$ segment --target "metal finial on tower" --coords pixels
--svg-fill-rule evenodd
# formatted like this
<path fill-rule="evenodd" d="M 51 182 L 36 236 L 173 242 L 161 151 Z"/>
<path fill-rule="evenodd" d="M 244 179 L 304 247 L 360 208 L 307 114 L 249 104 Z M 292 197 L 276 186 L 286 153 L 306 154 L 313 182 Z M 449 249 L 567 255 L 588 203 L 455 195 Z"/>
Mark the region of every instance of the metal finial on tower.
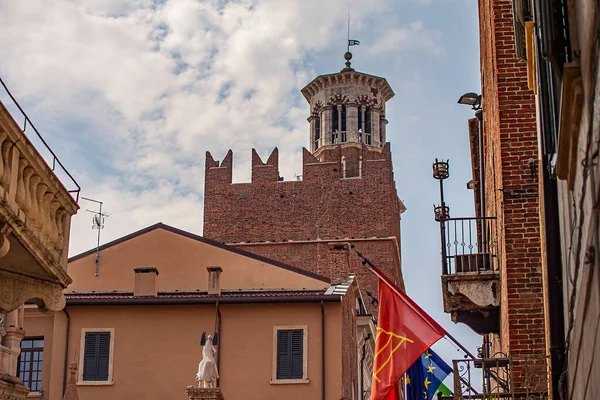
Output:
<path fill-rule="evenodd" d="M 340 72 L 345 72 L 354 71 L 354 70 L 351 66 L 352 53 L 350 51 L 350 46 L 360 45 L 360 41 L 356 40 L 351 40 L 350 37 L 350 7 L 348 10 L 348 20 L 347 27 L 348 25 L 347 42 L 347 51 L 344 55 L 344 59 L 346 60 L 345 65 L 346 67 Z"/>

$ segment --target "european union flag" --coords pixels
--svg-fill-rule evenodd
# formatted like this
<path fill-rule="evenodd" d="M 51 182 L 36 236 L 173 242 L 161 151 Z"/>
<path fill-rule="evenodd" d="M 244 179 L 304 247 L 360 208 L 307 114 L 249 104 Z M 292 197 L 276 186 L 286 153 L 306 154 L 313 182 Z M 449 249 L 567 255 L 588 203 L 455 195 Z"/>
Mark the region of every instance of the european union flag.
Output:
<path fill-rule="evenodd" d="M 406 400 L 432 400 L 435 393 L 442 382 L 452 370 L 433 350 L 428 349 L 410 368 L 406 374 Z"/>

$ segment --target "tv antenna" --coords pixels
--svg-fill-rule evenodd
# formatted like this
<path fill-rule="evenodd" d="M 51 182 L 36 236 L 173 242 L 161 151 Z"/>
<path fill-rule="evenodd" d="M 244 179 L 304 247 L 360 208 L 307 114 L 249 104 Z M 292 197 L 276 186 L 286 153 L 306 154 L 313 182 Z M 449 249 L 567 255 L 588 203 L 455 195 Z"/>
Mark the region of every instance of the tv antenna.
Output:
<path fill-rule="evenodd" d="M 92 223 L 92 229 L 97 229 L 98 232 L 97 237 L 97 242 L 95 262 L 96 268 L 95 272 L 95 276 L 99 276 L 99 260 L 100 254 L 99 250 L 100 244 L 101 231 L 104 227 L 104 223 L 105 217 L 109 217 L 110 214 L 102 213 L 102 208 L 103 202 L 89 198 L 81 197 L 84 200 L 90 201 L 99 204 L 99 209 L 98 211 L 87 209 L 86 211 L 93 214 Z"/>

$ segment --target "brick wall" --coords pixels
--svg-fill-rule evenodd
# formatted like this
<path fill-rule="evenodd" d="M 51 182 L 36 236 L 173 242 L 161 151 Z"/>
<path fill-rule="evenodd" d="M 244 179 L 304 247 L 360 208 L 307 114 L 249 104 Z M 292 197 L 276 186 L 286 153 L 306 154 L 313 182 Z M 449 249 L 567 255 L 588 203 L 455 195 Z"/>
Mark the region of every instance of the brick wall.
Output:
<path fill-rule="evenodd" d="M 400 214 L 404 209 L 397 196 L 393 175 L 389 143 L 381 149 L 370 149 L 362 144 L 331 146 L 331 150 L 322 152 L 320 161 L 304 148 L 302 181 L 279 182 L 278 155 L 276 148 L 265 164 L 253 150 L 252 183 L 232 183 L 233 155 L 230 151 L 220 164 L 207 152 L 204 221 L 204 236 L 216 240 L 330 277 L 331 273 L 327 246 L 329 241 L 367 239 L 358 241 L 356 247 L 401 285 L 400 258 Z M 355 255 L 351 254 L 350 263 L 362 286 L 376 293 L 376 282 L 361 264 Z M 359 157 L 362 176 L 343 179 L 342 156 L 347 160 Z"/>
<path fill-rule="evenodd" d="M 499 252 L 501 256 L 502 296 L 501 331 L 497 349 L 507 352 L 515 359 L 545 355 L 545 336 L 539 211 L 537 138 L 534 94 L 527 88 L 527 70 L 525 62 L 515 56 L 512 0 L 479 0 L 484 122 L 484 142 L 486 169 L 486 203 L 488 215 L 497 216 Z M 525 365 L 519 362 L 513 370 L 513 378 L 516 390 L 525 390 Z"/>
<path fill-rule="evenodd" d="M 349 288 L 342 302 L 342 394 L 342 398 L 345 399 L 361 398 L 358 395 L 358 376 L 357 372 L 358 358 L 358 349 L 356 339 L 356 293 L 357 287 L 355 283 Z"/>
<path fill-rule="evenodd" d="M 329 250 L 331 242 L 327 241 L 308 241 L 304 242 L 266 243 L 242 244 L 236 244 L 235 246 L 247 251 L 270 258 L 317 273 L 324 276 L 337 278 L 332 272 L 331 263 L 331 256 Z M 398 282 L 400 287 L 405 288 L 402 279 L 398 246 L 394 237 L 383 239 L 357 240 L 346 240 L 358 250 L 364 254 L 387 274 Z M 363 297 L 369 312 L 375 312 L 376 308 L 370 303 L 370 299 L 366 295 L 366 290 L 377 296 L 377 278 L 362 265 L 362 261 L 352 250 L 348 256 L 349 262 L 348 272 L 356 274 L 356 279 L 363 293 Z"/>

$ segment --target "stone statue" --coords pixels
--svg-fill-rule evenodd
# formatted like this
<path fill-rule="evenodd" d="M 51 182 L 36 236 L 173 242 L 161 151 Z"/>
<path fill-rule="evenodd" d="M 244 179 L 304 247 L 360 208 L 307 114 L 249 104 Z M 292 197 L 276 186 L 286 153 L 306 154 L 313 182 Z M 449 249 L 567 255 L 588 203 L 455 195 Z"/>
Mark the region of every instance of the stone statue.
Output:
<path fill-rule="evenodd" d="M 216 388 L 216 382 L 219 377 L 216 362 L 216 357 L 217 351 L 216 347 L 218 344 L 218 335 L 215 333 L 214 337 L 210 335 L 206 336 L 206 331 L 202 335 L 200 344 L 204 347 L 202 353 L 203 357 L 200 363 L 196 377 L 196 379 L 199 383 L 198 388 Z"/>
<path fill-rule="evenodd" d="M 6 328 L 5 324 L 6 326 L 5 320 L 6 322 L 7 315 L 6 313 L 0 312 L 0 346 L 4 336 L 7 334 Z"/>

